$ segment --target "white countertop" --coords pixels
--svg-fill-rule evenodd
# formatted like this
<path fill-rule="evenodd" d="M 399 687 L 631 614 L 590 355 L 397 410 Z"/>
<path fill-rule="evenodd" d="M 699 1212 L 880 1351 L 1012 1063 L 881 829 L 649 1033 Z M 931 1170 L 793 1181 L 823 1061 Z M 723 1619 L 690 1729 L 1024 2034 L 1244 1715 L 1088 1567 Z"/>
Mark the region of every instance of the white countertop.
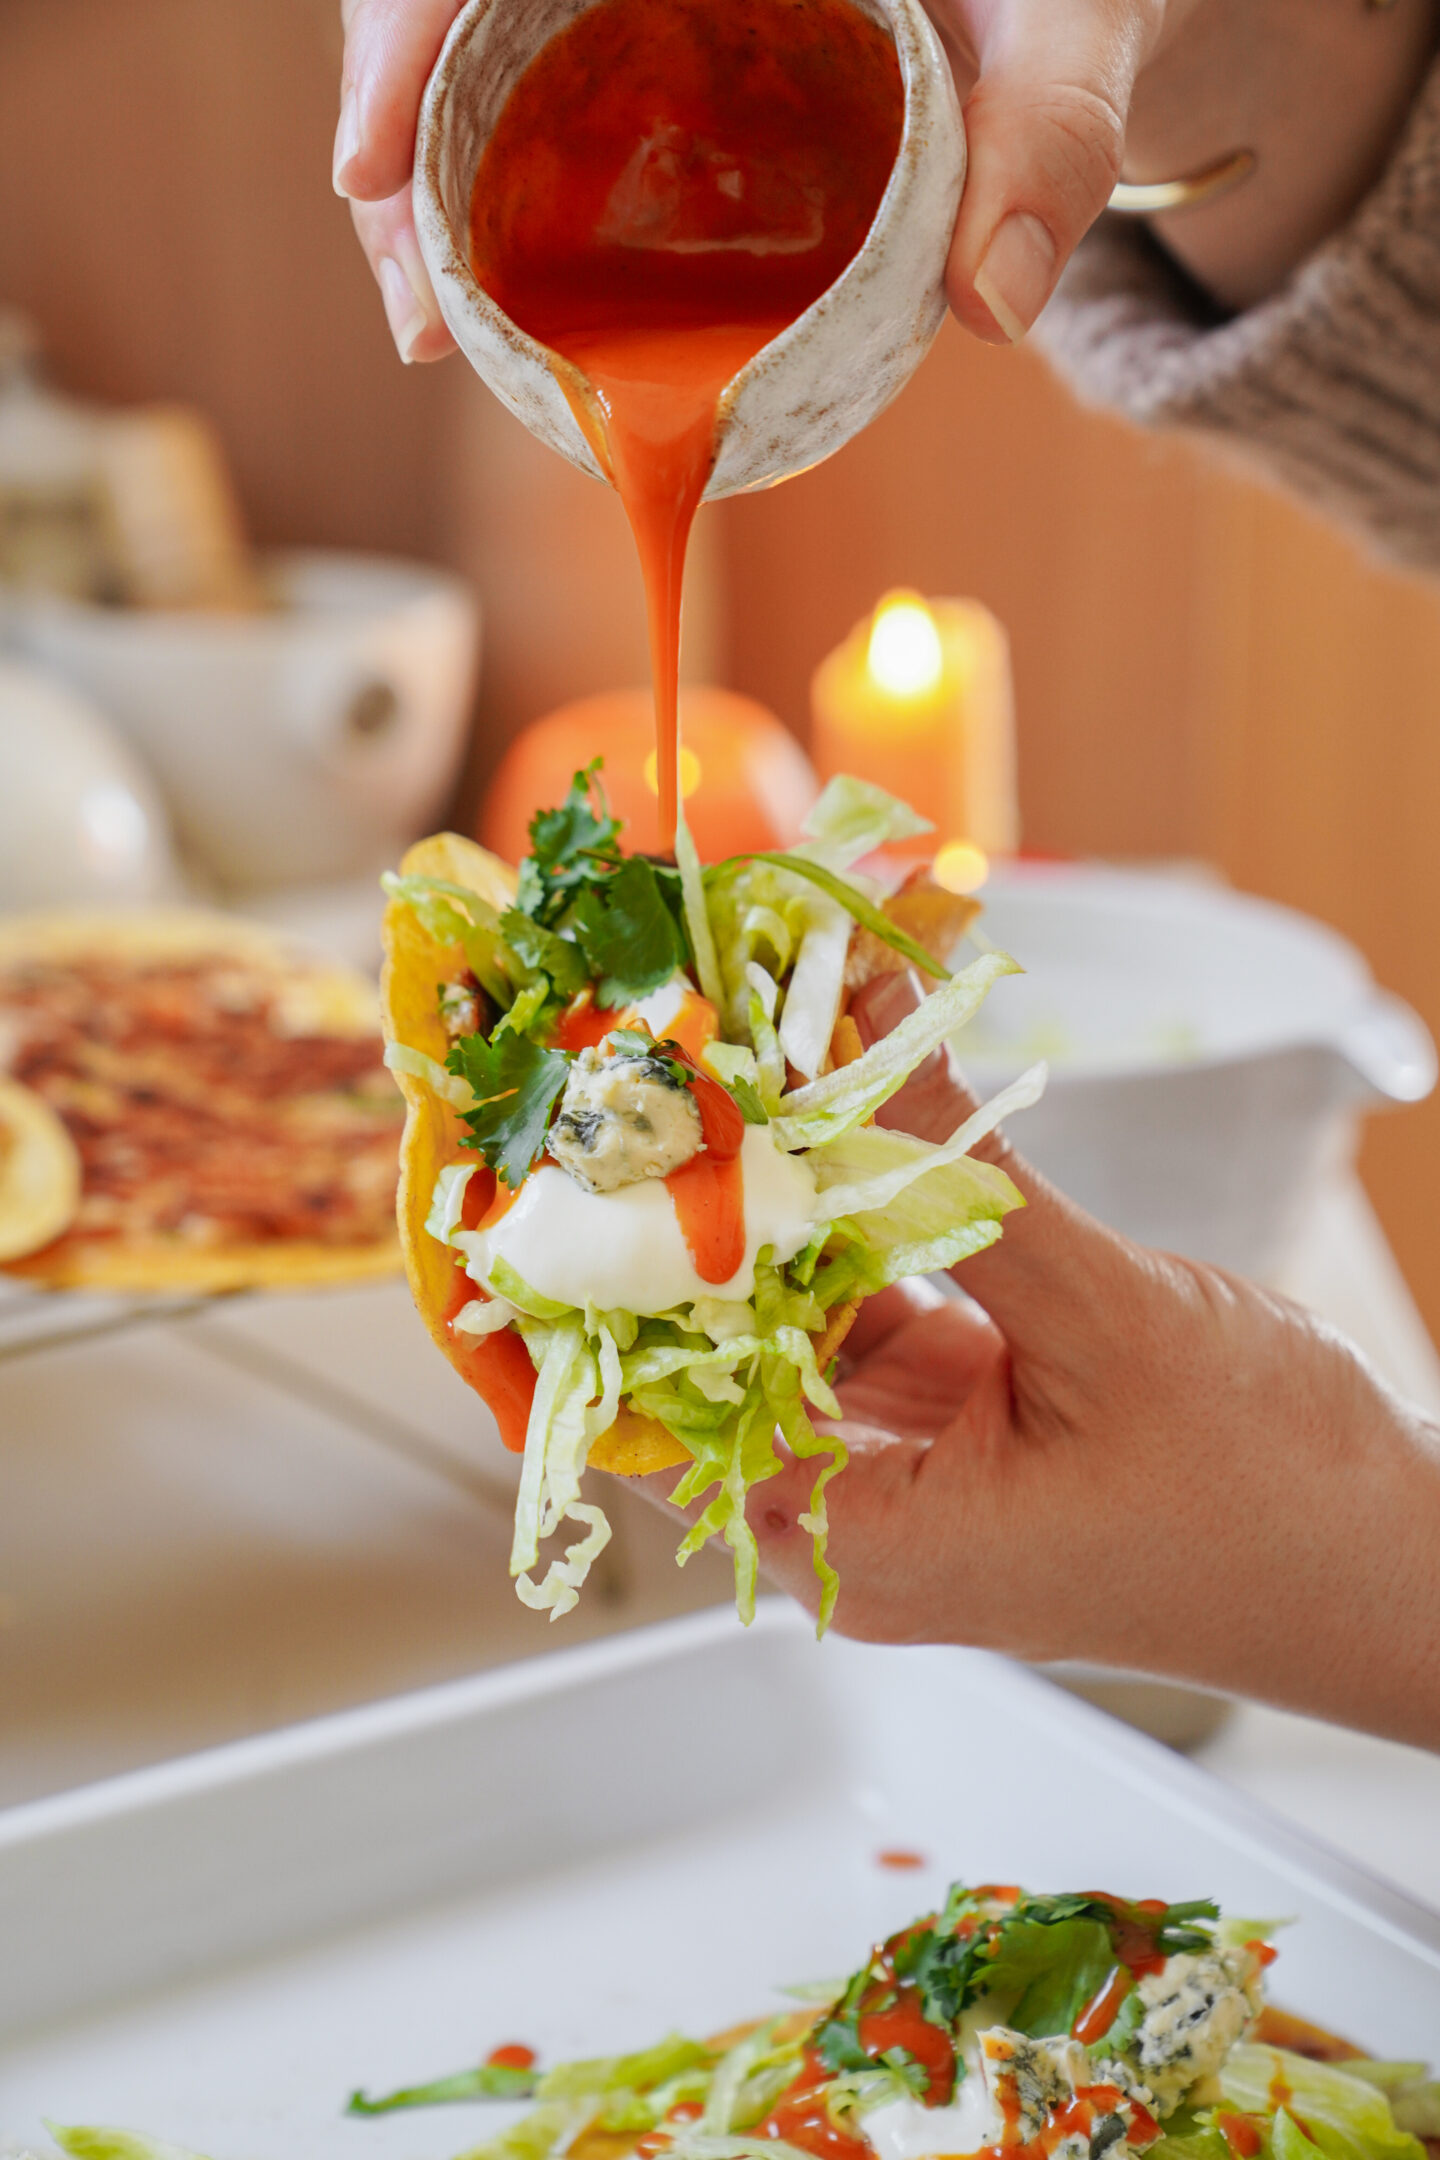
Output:
<path fill-rule="evenodd" d="M 113 1300 L 0 1298 L 0 1806 L 224 1740 L 729 1597 L 728 1561 L 708 1552 L 677 1572 L 671 1526 L 621 1488 L 606 1488 L 617 1535 L 577 1613 L 554 1627 L 516 1603 L 504 1568 L 517 1459 L 503 1452 L 486 1413 L 429 1344 L 401 1284 L 194 1305 L 128 1325 Z M 1420 1897 L 1440 1906 L 1440 1758 L 1245 1705 L 1200 1751 L 1198 1760 Z M 1342 1176 L 1321 1197 L 1279 1285 L 1347 1329 L 1405 1393 L 1440 1412 L 1440 1365 L 1358 1184 Z M 62 1331 L 49 1347 L 34 1347 L 46 1328 Z"/>

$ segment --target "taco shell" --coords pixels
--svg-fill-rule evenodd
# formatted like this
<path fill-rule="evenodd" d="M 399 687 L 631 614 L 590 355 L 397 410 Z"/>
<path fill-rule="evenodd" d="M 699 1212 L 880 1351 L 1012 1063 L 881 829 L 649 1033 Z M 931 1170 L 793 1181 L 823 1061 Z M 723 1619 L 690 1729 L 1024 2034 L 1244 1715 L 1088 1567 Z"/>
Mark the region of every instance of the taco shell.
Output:
<path fill-rule="evenodd" d="M 435 1343 L 463 1373 L 444 1314 L 454 1285 L 455 1257 L 424 1229 L 439 1170 L 459 1157 L 466 1130 L 458 1114 L 423 1081 L 403 1072 L 397 1076 L 407 1104 L 397 1206 L 401 1250 L 415 1303 Z M 443 1064 L 449 1048 L 436 997 L 436 985 L 466 968 L 463 951 L 432 936 L 408 907 L 391 900 L 384 921 L 385 964 L 380 988 L 386 1038 L 407 1044 Z M 513 903 L 517 874 L 498 857 L 463 836 L 446 833 L 417 842 L 402 859 L 401 874 L 433 877 L 468 888 L 501 911 Z M 689 1454 L 659 1423 L 624 1406 L 614 1426 L 591 1445 L 590 1464 L 620 1475 L 635 1476 L 689 1462 Z"/>
<path fill-rule="evenodd" d="M 269 928 L 204 910 L 176 909 L 96 914 L 17 915 L 0 921 L 0 971 L 30 962 L 58 965 L 112 959 L 118 965 L 224 959 L 262 979 L 291 1032 L 364 1038 L 377 1034 L 378 1018 L 374 986 L 356 971 L 315 958 Z M 10 1273 L 42 1286 L 137 1292 L 185 1290 L 209 1294 L 244 1289 L 319 1286 L 382 1278 L 398 1272 L 401 1253 L 394 1235 L 352 1244 L 286 1237 L 208 1245 L 176 1235 L 100 1235 L 68 1230 L 75 1204 L 35 1248 L 6 1250 L 4 1208 L 0 1202 L 0 1261 Z M 74 1143 L 47 1104 L 39 1106 L 59 1129 L 74 1159 Z"/>

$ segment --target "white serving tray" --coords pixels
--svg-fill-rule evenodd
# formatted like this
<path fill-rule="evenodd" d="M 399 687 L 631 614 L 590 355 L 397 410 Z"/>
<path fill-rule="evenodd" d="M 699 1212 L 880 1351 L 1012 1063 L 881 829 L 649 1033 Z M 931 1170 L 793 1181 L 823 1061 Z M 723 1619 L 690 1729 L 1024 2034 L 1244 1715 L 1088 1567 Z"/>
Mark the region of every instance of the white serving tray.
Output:
<path fill-rule="evenodd" d="M 1440 2052 L 1440 1920 L 1150 1742 L 1006 1661 L 973 1651 L 816 1644 L 794 1611 L 774 1604 L 744 1633 L 728 1614 L 709 1614 L 553 1655 L 0 1814 L 0 2131 L 46 2152 L 41 2117 L 139 2127 L 222 2160 L 448 2160 L 501 2124 L 503 2111 L 471 2105 L 363 2122 L 339 2114 L 350 2087 L 379 2090 L 463 2067 L 503 2040 L 528 2040 L 547 2059 L 645 2044 L 673 2025 L 704 2033 L 775 2005 L 777 1985 L 847 1973 L 868 1944 L 937 1898 L 951 1875 L 1176 1898 L 1213 1893 L 1237 1913 L 1301 1918 L 1274 1973 L 1281 2000 L 1379 2050 L 1432 2059 Z M 877 1862 L 892 1847 L 927 1854 L 924 1869 L 900 1873 Z"/>

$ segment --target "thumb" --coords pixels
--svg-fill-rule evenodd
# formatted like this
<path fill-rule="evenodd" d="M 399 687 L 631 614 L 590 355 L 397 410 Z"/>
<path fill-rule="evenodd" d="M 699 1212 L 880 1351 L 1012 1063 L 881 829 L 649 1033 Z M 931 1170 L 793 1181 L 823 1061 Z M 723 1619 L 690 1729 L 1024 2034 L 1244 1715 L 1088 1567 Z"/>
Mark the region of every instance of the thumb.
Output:
<path fill-rule="evenodd" d="M 946 273 L 951 308 L 965 326 L 989 342 L 1018 342 L 1040 314 L 1074 248 L 1105 205 L 1120 172 L 1129 104 L 1136 74 L 1159 30 L 1164 0 L 995 0 L 972 9 L 983 16 L 976 37 L 978 76 L 965 107 L 970 166 Z"/>

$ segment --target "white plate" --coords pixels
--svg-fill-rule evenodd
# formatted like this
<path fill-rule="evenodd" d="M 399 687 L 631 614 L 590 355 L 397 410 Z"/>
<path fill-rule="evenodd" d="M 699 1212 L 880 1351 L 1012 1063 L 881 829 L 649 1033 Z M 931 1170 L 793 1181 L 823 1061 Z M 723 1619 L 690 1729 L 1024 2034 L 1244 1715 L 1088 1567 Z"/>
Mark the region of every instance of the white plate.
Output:
<path fill-rule="evenodd" d="M 528 2040 L 550 2058 L 644 2044 L 672 2026 L 707 2032 L 774 2005 L 778 1984 L 847 1973 L 872 1940 L 926 1907 L 952 1875 L 1180 1898 L 1211 1893 L 1240 1914 L 1300 1916 L 1275 1973 L 1282 2000 L 1375 2048 L 1410 2057 L 1440 2053 L 1440 1919 L 1310 1842 L 1183 1762 L 1029 1674 L 976 1651 L 816 1645 L 791 1609 L 774 1605 L 744 1634 L 727 1614 L 704 1614 L 194 1758 L 0 1816 L 0 2132 L 42 2143 L 41 2116 L 140 2127 L 227 2160 L 444 2160 L 499 2126 L 501 2111 L 470 2106 L 362 2122 L 338 2113 L 352 2085 L 383 2089 L 465 2066 L 501 2040 Z M 915 1873 L 882 1868 L 876 1854 L 900 1846 L 929 1856 Z"/>

